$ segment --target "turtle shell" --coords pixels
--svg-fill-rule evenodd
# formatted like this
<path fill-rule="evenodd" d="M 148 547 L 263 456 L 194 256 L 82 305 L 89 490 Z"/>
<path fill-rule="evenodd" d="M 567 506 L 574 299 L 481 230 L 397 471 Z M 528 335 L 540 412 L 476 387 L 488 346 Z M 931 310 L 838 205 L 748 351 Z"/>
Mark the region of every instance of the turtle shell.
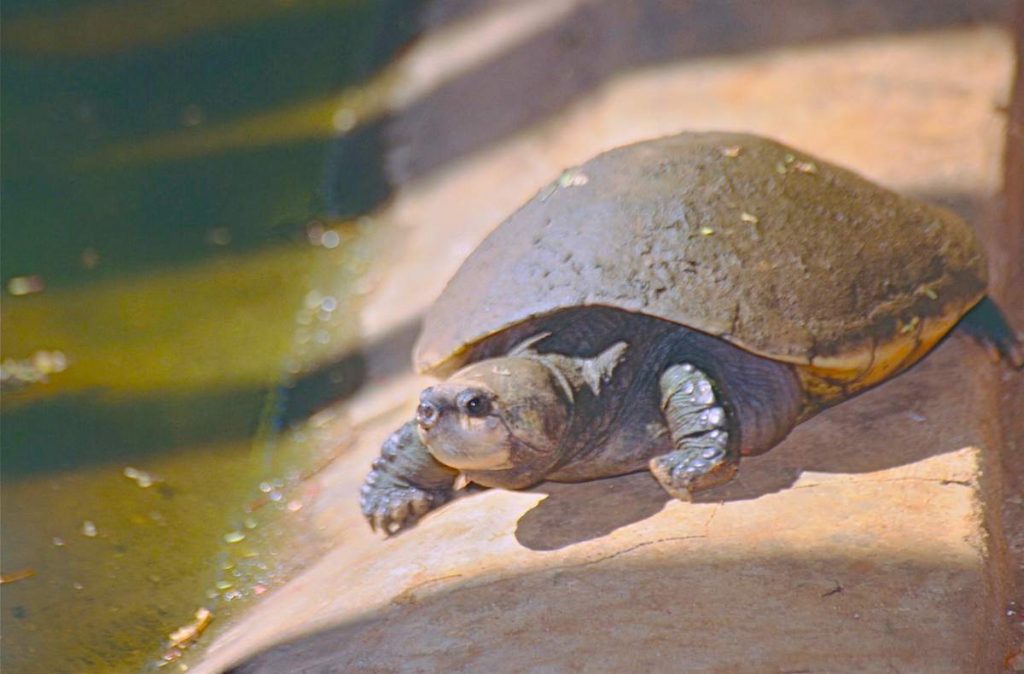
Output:
<path fill-rule="evenodd" d="M 714 335 L 761 356 L 797 364 L 808 388 L 826 398 L 864 388 L 911 364 L 924 353 L 986 292 L 986 260 L 969 225 L 947 210 L 884 189 L 851 172 L 771 140 L 743 133 L 683 133 L 612 150 L 564 173 L 495 229 L 466 260 L 428 313 L 413 357 L 418 371 L 442 375 L 462 365 L 476 344 L 513 326 L 569 308 L 603 306 L 653 316 Z"/>

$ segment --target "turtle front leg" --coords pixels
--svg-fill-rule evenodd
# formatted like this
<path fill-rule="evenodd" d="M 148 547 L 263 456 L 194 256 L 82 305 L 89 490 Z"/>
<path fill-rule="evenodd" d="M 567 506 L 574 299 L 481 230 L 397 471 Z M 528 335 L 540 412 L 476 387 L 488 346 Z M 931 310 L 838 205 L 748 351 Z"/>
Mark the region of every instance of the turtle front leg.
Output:
<path fill-rule="evenodd" d="M 649 465 L 651 471 L 666 491 L 677 499 L 689 501 L 692 493 L 723 484 L 732 479 L 738 469 L 739 453 L 727 430 L 727 413 L 716 396 L 710 377 L 690 364 L 680 364 L 668 367 L 660 378 L 663 412 L 675 450 L 652 459 Z"/>
<path fill-rule="evenodd" d="M 442 505 L 452 498 L 454 491 L 453 486 L 458 472 L 438 462 L 419 439 L 416 421 L 409 421 L 391 434 L 383 444 L 381 454 L 375 461 L 360 490 L 360 503 L 362 511 L 373 530 L 380 530 L 390 535 L 410 526 L 419 520 L 425 513 Z"/>

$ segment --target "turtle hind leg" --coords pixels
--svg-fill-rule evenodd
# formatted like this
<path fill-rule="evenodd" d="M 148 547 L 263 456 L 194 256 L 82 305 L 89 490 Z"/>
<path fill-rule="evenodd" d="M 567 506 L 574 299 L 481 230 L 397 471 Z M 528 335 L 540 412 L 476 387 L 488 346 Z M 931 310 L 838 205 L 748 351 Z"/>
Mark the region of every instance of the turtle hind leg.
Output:
<path fill-rule="evenodd" d="M 963 318 L 960 324 L 965 332 L 982 345 L 995 361 L 1002 359 L 1018 369 L 1024 367 L 1024 345 L 1012 328 L 998 305 L 988 297 L 983 297 Z"/>
<path fill-rule="evenodd" d="M 675 450 L 651 459 L 649 466 L 652 473 L 667 492 L 681 500 L 690 500 L 692 493 L 723 484 L 732 479 L 738 469 L 739 455 L 736 439 L 729 436 L 726 413 L 716 395 L 709 377 L 688 363 L 667 367 L 660 380 L 663 413 L 670 432 Z"/>

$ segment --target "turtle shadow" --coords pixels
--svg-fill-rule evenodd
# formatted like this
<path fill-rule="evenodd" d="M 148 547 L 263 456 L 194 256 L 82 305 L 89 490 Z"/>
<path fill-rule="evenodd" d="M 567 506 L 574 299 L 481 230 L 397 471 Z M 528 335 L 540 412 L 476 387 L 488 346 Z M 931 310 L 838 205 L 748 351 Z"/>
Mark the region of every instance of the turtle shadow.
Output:
<path fill-rule="evenodd" d="M 637 473 L 629 475 L 573 484 L 545 482 L 529 491 L 548 495 L 518 520 L 515 535 L 520 544 L 535 551 L 551 551 L 584 541 L 602 537 L 617 529 L 645 519 L 658 513 L 671 498 L 657 483 L 649 473 Z"/>
<path fill-rule="evenodd" d="M 923 361 L 903 375 L 824 412 L 796 428 L 785 441 L 764 455 L 744 458 L 738 476 L 729 484 L 695 495 L 695 503 L 723 503 L 752 500 L 791 488 L 804 472 L 864 474 L 907 465 L 969 446 L 985 447 L 998 432 L 998 397 L 986 394 L 999 389 L 997 380 L 1003 370 L 987 361 L 980 348 L 962 338 L 948 339 Z M 647 472 L 577 484 L 543 483 L 532 491 L 549 495 L 519 519 L 515 535 L 519 543 L 532 550 L 549 551 L 598 538 L 657 514 L 671 498 Z"/>

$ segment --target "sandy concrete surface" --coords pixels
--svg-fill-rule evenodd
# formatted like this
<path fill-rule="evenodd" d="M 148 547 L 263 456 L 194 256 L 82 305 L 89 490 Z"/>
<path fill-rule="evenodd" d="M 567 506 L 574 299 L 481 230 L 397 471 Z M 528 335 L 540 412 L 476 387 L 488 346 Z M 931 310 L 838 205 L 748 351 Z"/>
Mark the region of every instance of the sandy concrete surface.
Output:
<path fill-rule="evenodd" d="M 450 20 L 404 55 L 408 89 L 396 93 L 396 181 L 401 185 L 381 218 L 381 247 L 363 317 L 368 342 L 386 341 L 389 349 L 371 350 L 370 373 L 387 373 L 334 411 L 338 432 L 355 432 L 353 447 L 320 474 L 315 516 L 337 546 L 307 571 L 267 597 L 215 640 L 193 672 L 431 672 L 435 671 L 896 672 L 1000 672 L 1018 642 L 1004 616 L 1015 572 L 1002 521 L 1012 465 L 1001 457 L 1012 429 L 1004 421 L 1021 389 L 1021 375 L 990 362 L 978 346 L 955 334 L 913 370 L 810 421 L 768 455 L 746 460 L 736 481 L 689 504 L 672 501 L 646 473 L 577 485 L 545 484 L 525 492 L 490 491 L 466 496 L 430 515 L 413 530 L 388 540 L 372 534 L 358 512 L 357 489 L 386 434 L 409 416 L 423 380 L 404 369 L 417 320 L 467 253 L 511 210 L 566 167 L 615 145 L 688 129 L 730 128 L 767 134 L 863 173 L 893 188 L 946 204 L 974 221 L 994 256 L 995 290 L 1010 295 L 1020 242 L 1001 228 L 1005 107 L 1009 103 L 1014 51 L 1009 33 L 992 25 L 926 26 L 927 30 L 831 36 L 826 41 L 633 62 L 584 88 L 555 111 L 475 145 L 461 136 L 456 96 L 449 100 L 451 118 L 443 124 L 444 67 L 455 68 L 454 82 L 477 76 L 435 40 L 467 33 L 479 12 L 524 11 L 519 3 L 504 1 Z M 580 6 L 518 15 L 525 42 L 585 10 Z M 462 152 L 431 157 L 432 148 L 400 143 L 411 134 Z M 547 67 L 558 68 L 557 45 L 576 50 L 584 36 L 548 44 Z M 403 120 L 400 113 L 429 103 L 436 115 Z M 628 11 L 633 28 L 666 19 Z M 433 78 L 429 94 L 416 77 Z"/>

